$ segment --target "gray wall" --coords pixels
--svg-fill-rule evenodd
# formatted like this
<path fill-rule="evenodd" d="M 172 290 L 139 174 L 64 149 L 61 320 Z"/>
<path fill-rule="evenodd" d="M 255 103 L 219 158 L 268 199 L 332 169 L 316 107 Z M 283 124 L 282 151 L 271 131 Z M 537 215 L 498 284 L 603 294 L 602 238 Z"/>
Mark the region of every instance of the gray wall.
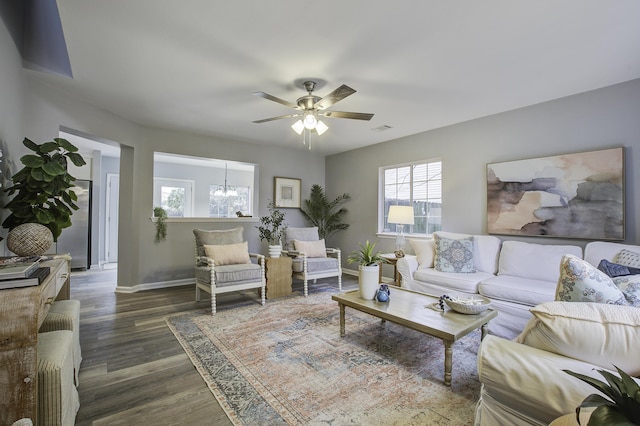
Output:
<path fill-rule="evenodd" d="M 640 198 L 637 194 L 640 162 L 640 79 L 613 86 L 475 120 L 327 157 L 327 192 L 331 196 L 346 192 L 352 196 L 346 221 L 351 224 L 350 228 L 336 237 L 335 245 L 340 246 L 345 254 L 356 248 L 358 242 L 377 239 L 378 167 L 425 159 L 441 158 L 443 165 L 443 229 L 455 232 L 479 234 L 486 233 L 486 164 L 489 163 L 624 146 L 626 175 L 626 243 L 640 245 L 640 229 L 638 225 Z M 553 238 L 525 238 L 519 240 L 541 243 L 586 245 L 584 240 L 565 240 Z M 393 252 L 394 239 L 378 239 L 380 249 Z"/>

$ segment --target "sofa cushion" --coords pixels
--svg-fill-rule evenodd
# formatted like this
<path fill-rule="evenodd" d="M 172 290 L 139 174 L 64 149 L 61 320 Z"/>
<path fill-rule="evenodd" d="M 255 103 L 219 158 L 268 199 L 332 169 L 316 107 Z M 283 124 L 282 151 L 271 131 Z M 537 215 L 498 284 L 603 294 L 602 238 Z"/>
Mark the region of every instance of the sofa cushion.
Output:
<path fill-rule="evenodd" d="M 217 266 L 214 268 L 216 285 L 220 287 L 227 285 L 230 283 L 237 284 L 240 282 L 256 282 L 261 280 L 262 276 L 262 270 L 260 265 L 251 263 L 253 264 L 240 264 Z M 206 267 L 196 267 L 195 274 L 197 280 L 203 283 L 210 284 L 210 268 Z"/>
<path fill-rule="evenodd" d="M 435 250 L 435 240 L 430 238 L 431 239 L 410 239 L 409 241 L 412 247 L 417 259 L 418 263 L 418 269 L 431 268 L 434 266 Z"/>
<path fill-rule="evenodd" d="M 501 275 L 503 276 L 493 276 L 484 280 L 479 284 L 478 289 L 479 294 L 494 300 L 501 300 L 531 306 L 535 306 L 541 303 L 552 301 L 555 299 L 555 292 L 557 284 L 549 281 L 537 280 L 519 277 Z"/>
<path fill-rule="evenodd" d="M 438 272 L 471 273 L 476 272 L 473 259 L 473 254 L 474 250 L 473 243 L 473 236 L 460 239 L 449 239 L 436 234 L 434 235 L 435 241 L 435 252 L 434 267 Z"/>
<path fill-rule="evenodd" d="M 555 299 L 560 301 L 575 302 L 594 302 L 621 305 L 626 305 L 628 304 L 621 290 L 616 286 L 611 278 L 601 271 L 589 263 L 573 255 L 564 255 L 561 260 L 560 267 L 560 276 L 557 286 Z"/>
<path fill-rule="evenodd" d="M 582 250 L 579 246 L 561 245 L 545 245 L 513 241 L 505 241 L 502 245 L 499 261 L 498 275 L 508 275 L 538 280 L 551 281 L 557 283 L 559 276 L 559 267 L 561 259 L 564 254 L 572 254 L 579 257 L 582 257 Z"/>
<path fill-rule="evenodd" d="M 227 230 L 212 230 L 192 229 L 195 237 L 198 256 L 205 256 L 204 245 L 222 245 L 239 243 L 243 242 L 243 227 L 238 227 Z"/>
<path fill-rule="evenodd" d="M 423 269 L 418 269 L 414 274 L 415 281 L 420 281 L 437 285 L 451 290 L 474 294 L 478 293 L 478 286 L 480 282 L 492 276 L 490 273 L 479 271 L 472 273 L 451 273 L 438 271 L 433 268 L 427 268 Z"/>
<path fill-rule="evenodd" d="M 640 309 L 632 307 L 592 303 L 548 302 L 531 309 L 533 317 L 516 340 L 526 345 L 591 363 L 606 369 L 613 369 L 613 364 L 633 376 L 640 376 L 640 357 L 629 355 L 640 353 Z"/>
<path fill-rule="evenodd" d="M 636 268 L 640 268 L 640 252 L 637 252 L 626 249 L 622 249 L 618 254 L 616 258 L 616 262 L 625 266 L 630 267 Z"/>
<path fill-rule="evenodd" d="M 318 227 L 305 227 L 299 228 L 291 227 L 287 227 L 285 231 L 286 249 L 290 251 L 295 250 L 294 240 L 307 241 L 319 240 Z"/>
<path fill-rule="evenodd" d="M 498 257 L 500 251 L 501 241 L 500 239 L 494 236 L 486 235 L 473 235 L 474 241 L 474 253 L 473 251 L 474 265 L 476 270 L 486 272 L 493 274 L 497 273 Z M 438 235 L 445 238 L 456 239 L 468 238 L 471 235 L 454 233 L 443 231 L 437 231 L 434 235 Z"/>
<path fill-rule="evenodd" d="M 251 263 L 248 250 L 248 244 L 246 241 L 241 243 L 222 245 L 204 245 L 206 256 L 214 260 L 216 266 L 219 266 L 231 264 L 244 264 Z"/>
<path fill-rule="evenodd" d="M 324 238 L 319 240 L 311 241 L 298 240 L 294 240 L 294 244 L 295 250 L 305 254 L 309 257 L 315 258 L 320 257 L 327 257 L 326 252 L 325 242 Z"/>
<path fill-rule="evenodd" d="M 584 255 L 584 260 L 585 260 L 595 266 L 603 259 L 616 263 L 617 263 L 617 256 L 622 249 L 625 249 L 636 252 L 640 252 L 640 246 L 601 241 L 591 241 L 585 246 Z"/>
<path fill-rule="evenodd" d="M 338 271 L 338 260 L 334 257 L 319 257 L 317 258 L 307 258 L 307 272 L 310 274 L 321 272 L 327 272 L 333 270 Z M 294 258 L 292 266 L 294 272 L 300 273 L 303 272 L 303 258 Z"/>

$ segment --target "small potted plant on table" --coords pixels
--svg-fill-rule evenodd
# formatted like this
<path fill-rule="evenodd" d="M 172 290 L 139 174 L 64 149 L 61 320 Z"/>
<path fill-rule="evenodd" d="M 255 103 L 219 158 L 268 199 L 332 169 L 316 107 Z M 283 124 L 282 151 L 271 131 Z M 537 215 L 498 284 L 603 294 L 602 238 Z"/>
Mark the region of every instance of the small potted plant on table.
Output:
<path fill-rule="evenodd" d="M 281 256 L 282 246 L 281 240 L 287 226 L 284 221 L 285 217 L 285 214 L 279 211 L 272 200 L 268 205 L 269 215 L 261 217 L 260 220 L 261 225 L 256 227 L 259 232 L 259 237 L 261 241 L 266 241 L 269 246 L 269 256 L 276 258 Z"/>
<path fill-rule="evenodd" d="M 367 240 L 365 244 L 359 243 L 359 249 L 353 251 L 347 258 L 348 263 L 359 263 L 359 286 L 361 298 L 368 300 L 372 300 L 375 296 L 379 286 L 379 273 L 380 263 L 387 262 L 375 248 L 376 244 L 372 243 Z"/>

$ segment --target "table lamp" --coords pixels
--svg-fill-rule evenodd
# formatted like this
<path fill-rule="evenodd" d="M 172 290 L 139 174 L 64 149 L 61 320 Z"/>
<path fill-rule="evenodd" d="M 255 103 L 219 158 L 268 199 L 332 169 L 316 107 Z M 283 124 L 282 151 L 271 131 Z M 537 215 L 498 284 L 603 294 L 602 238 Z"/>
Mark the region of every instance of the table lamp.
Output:
<path fill-rule="evenodd" d="M 414 224 L 414 214 L 412 206 L 400 206 L 394 205 L 389 207 L 388 223 L 395 223 L 397 228 L 396 229 L 397 233 L 395 247 L 395 253 L 396 257 L 404 257 L 405 238 L 404 236 L 403 229 L 405 224 L 412 225 Z"/>

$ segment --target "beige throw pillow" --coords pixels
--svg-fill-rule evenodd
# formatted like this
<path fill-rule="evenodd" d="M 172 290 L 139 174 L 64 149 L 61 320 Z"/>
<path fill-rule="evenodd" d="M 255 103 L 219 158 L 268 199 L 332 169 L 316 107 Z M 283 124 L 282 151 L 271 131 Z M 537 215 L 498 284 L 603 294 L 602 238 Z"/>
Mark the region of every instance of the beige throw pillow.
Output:
<path fill-rule="evenodd" d="M 207 257 L 212 258 L 217 266 L 236 264 L 242 264 L 251 263 L 248 251 L 248 243 L 246 242 L 224 245 L 204 245 L 205 252 Z"/>
<path fill-rule="evenodd" d="M 415 239 L 409 239 L 410 243 L 416 256 L 418 263 L 418 269 L 431 268 L 434 266 L 435 248 L 435 243 L 434 239 L 419 240 Z"/>
<path fill-rule="evenodd" d="M 325 240 L 323 239 L 314 241 L 310 241 L 294 240 L 294 245 L 296 250 L 305 253 L 309 257 L 327 257 L 326 253 Z"/>

